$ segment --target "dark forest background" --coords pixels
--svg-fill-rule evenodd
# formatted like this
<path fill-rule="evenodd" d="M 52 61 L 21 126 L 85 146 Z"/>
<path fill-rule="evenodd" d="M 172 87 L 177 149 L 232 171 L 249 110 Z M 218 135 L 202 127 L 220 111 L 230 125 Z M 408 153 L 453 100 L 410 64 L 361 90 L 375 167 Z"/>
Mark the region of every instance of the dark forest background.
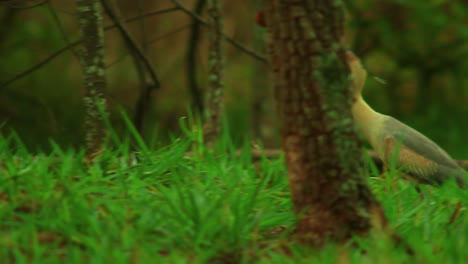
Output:
<path fill-rule="evenodd" d="M 463 0 L 445 0 L 379 1 L 347 1 L 347 42 L 364 63 L 370 73 L 365 90 L 365 97 L 371 106 L 378 111 L 396 117 L 431 138 L 458 159 L 468 159 L 468 3 Z M 31 150 L 49 150 L 51 139 L 64 148 L 82 146 L 84 137 L 83 124 L 84 109 L 82 104 L 83 90 L 81 69 L 74 47 L 20 78 L 14 78 L 76 40 L 79 34 L 74 0 L 52 0 L 48 1 L 0 1 L 0 128 L 3 136 L 9 136 L 14 130 Z M 196 48 L 196 60 L 190 64 L 187 54 L 194 42 L 191 37 L 194 21 L 189 15 L 175 8 L 171 1 L 118 0 L 113 2 L 118 6 L 121 19 L 137 17 L 157 10 L 171 10 L 160 14 L 148 16 L 125 24 L 151 62 L 161 82 L 160 89 L 150 91 L 150 104 L 145 113 L 142 135 L 151 147 L 166 142 L 171 134 L 179 135 L 179 118 L 196 113 L 200 106 L 196 100 L 197 96 L 203 98 L 208 76 L 207 29 L 201 25 Z M 224 47 L 225 56 L 225 120 L 236 143 L 248 138 L 269 147 L 278 147 L 276 114 L 273 103 L 268 65 L 227 42 Z M 105 51 L 108 88 L 107 94 L 112 123 L 118 133 L 126 133 L 121 110 L 131 117 L 135 115 L 137 99 L 141 91 L 141 78 L 127 47 L 117 29 L 105 30 Z M 257 25 L 255 18 L 262 1 L 239 0 L 223 2 L 225 34 L 258 54 L 265 54 L 265 29 Z M 192 12 L 199 1 L 179 1 Z M 104 25 L 112 25 L 112 21 L 105 15 Z M 195 83 L 191 81 L 189 71 L 193 72 Z"/>

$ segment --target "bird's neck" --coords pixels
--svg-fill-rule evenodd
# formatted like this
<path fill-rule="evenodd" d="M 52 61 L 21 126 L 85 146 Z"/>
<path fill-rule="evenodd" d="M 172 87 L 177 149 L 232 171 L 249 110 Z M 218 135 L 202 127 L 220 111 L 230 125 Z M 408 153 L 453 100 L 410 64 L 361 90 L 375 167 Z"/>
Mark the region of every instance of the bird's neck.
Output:
<path fill-rule="evenodd" d="M 374 118 L 380 114 L 374 110 L 366 103 L 362 97 L 363 96 L 358 96 L 352 108 L 353 115 L 358 123 L 365 123 L 369 122 Z"/>
<path fill-rule="evenodd" d="M 372 146 L 376 145 L 377 141 L 377 134 L 383 122 L 383 115 L 373 110 L 364 100 L 362 96 L 358 96 L 356 101 L 353 105 L 352 109 L 352 113 L 355 121 L 359 129 Z"/>

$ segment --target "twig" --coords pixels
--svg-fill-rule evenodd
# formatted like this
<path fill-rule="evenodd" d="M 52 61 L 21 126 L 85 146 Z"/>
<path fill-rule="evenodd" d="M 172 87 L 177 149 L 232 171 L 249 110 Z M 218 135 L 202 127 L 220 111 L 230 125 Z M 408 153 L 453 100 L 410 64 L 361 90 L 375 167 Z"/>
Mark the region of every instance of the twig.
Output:
<path fill-rule="evenodd" d="M 130 34 L 122 24 L 121 22 L 114 12 L 111 7 L 106 0 L 100 0 L 103 6 L 105 11 L 115 24 L 118 29 L 122 35 L 130 50 L 134 52 L 136 56 L 138 56 L 141 61 L 145 66 L 153 81 L 153 85 L 156 89 L 160 87 L 159 80 L 155 71 L 149 60 L 135 42 Z"/>
<path fill-rule="evenodd" d="M 60 19 L 54 9 L 52 2 L 48 2 L 47 4 L 47 8 L 52 17 L 52 19 L 55 23 L 58 28 L 63 40 L 65 44 L 70 44 L 71 42 L 66 33 L 60 20 Z M 79 55 L 75 50 L 71 49 L 71 51 L 75 57 L 75 58 L 79 60 Z"/>
<path fill-rule="evenodd" d="M 16 81 L 26 76 L 39 69 L 43 66 L 47 64 L 60 55 L 65 52 L 81 43 L 81 40 L 77 40 L 54 52 L 46 58 L 36 64 L 14 76 L 8 80 L 0 84 L 0 90 L 10 85 Z M 143 18 L 152 16 L 162 14 L 168 13 L 180 10 L 190 15 L 193 13 L 186 9 L 176 1 L 172 0 L 178 7 L 169 8 L 146 13 L 146 14 L 137 16 L 130 18 L 124 20 L 125 23 L 133 22 L 139 20 Z M 255 58 L 260 61 L 265 63 L 267 62 L 266 58 L 250 50 L 242 45 L 238 43 L 228 36 L 224 35 L 224 37 L 229 43 L 238 48 L 245 53 Z M 209 24 L 195 14 L 194 19 L 198 21 L 205 26 L 209 26 Z M 104 31 L 108 31 L 117 27 L 118 25 L 115 24 L 104 27 Z"/>
<path fill-rule="evenodd" d="M 65 52 L 81 43 L 81 40 L 72 43 L 56 51 L 50 55 L 42 61 L 34 65 L 28 69 L 16 75 L 12 78 L 8 80 L 0 85 L 0 89 L 7 87 L 7 86 L 16 81 L 28 75 L 37 70 L 43 66 L 47 64 L 60 55 Z"/>
<path fill-rule="evenodd" d="M 186 24 L 186 25 L 179 27 L 172 31 L 161 35 L 154 38 L 147 42 L 147 44 L 151 44 L 174 34 L 181 32 L 193 24 Z M 128 53 L 126 53 L 113 61 L 107 64 L 106 63 L 106 68 L 109 68 L 115 65 L 125 59 L 128 55 Z"/>
<path fill-rule="evenodd" d="M 46 58 L 34 65 L 20 73 L 14 76 L 8 80 L 0 84 L 0 90 L 7 87 L 7 86 L 24 77 L 39 69 L 43 66 L 47 64 L 60 55 L 65 52 L 81 43 L 81 39 L 73 42 L 69 44 L 54 52 Z M 159 10 L 147 13 L 142 16 L 139 15 L 134 17 L 123 20 L 127 23 L 136 21 L 142 18 L 157 15 L 171 12 L 179 10 L 178 8 L 169 8 L 167 9 Z M 118 26 L 114 24 L 104 27 L 104 32 L 115 28 Z"/>
<path fill-rule="evenodd" d="M 188 28 L 193 24 L 191 23 L 190 23 L 179 27 L 170 32 L 168 32 L 159 36 L 153 38 L 146 43 L 149 44 L 153 44 L 153 43 L 158 41 L 167 37 L 183 31 L 184 30 Z"/>
<path fill-rule="evenodd" d="M 262 62 L 267 63 L 268 61 L 265 57 L 249 49 L 236 41 L 228 36 L 224 34 L 221 35 L 226 39 L 226 41 L 240 50 L 245 53 Z M 205 26 L 210 28 L 212 27 L 209 23 L 204 20 L 199 16 L 186 8 L 176 0 L 171 0 L 177 7 L 179 9 L 185 13 L 190 16 L 201 24 Z"/>
<path fill-rule="evenodd" d="M 453 224 L 460 214 L 461 208 L 462 208 L 461 203 L 462 202 L 458 202 L 454 210 L 454 211 L 451 216 L 448 223 L 449 225 L 452 224 Z"/>
<path fill-rule="evenodd" d="M 149 106 L 151 102 L 150 98 L 152 89 L 155 87 L 150 86 L 146 81 L 146 74 L 143 68 L 141 61 L 139 61 L 137 56 L 133 53 L 134 62 L 137 71 L 140 84 L 139 92 L 135 107 L 133 118 L 133 122 L 135 127 L 142 138 L 144 138 L 144 125 L 145 115 Z M 145 23 L 145 19 L 139 21 L 141 40 L 141 44 L 142 52 L 146 54 L 148 45 L 147 40 Z M 142 0 L 137 0 L 136 3 L 139 14 L 142 14 L 143 12 Z"/>
<path fill-rule="evenodd" d="M 23 5 L 25 6 L 11 4 L 10 1 L 6 1 L 6 5 L 10 8 L 15 9 L 22 9 L 20 10 L 31 9 L 40 6 L 50 1 L 48 0 L 44 0 L 37 3 L 33 4 L 29 5 Z"/>
<path fill-rule="evenodd" d="M 254 148 L 256 149 L 251 149 L 251 153 L 252 161 L 255 162 L 261 160 L 262 158 L 271 159 L 279 158 L 283 153 L 284 152 L 280 149 L 258 149 Z M 378 157 L 376 152 L 372 150 L 368 150 L 366 153 L 377 167 L 380 173 L 383 169 L 383 164 L 382 160 Z M 468 170 L 468 160 L 455 160 L 456 163 L 461 167 L 466 170 Z M 235 151 L 235 156 L 239 156 L 242 154 L 242 150 L 239 150 Z M 190 151 L 185 154 L 188 156 L 192 155 Z"/>

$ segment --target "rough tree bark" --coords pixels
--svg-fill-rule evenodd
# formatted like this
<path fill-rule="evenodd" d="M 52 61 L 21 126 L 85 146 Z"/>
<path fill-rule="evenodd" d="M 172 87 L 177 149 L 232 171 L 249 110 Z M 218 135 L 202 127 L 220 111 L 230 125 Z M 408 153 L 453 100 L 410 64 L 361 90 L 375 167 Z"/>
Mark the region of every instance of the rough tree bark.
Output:
<path fill-rule="evenodd" d="M 92 159 L 96 155 L 102 151 L 102 146 L 106 136 L 106 130 L 103 119 L 107 111 L 105 94 L 106 86 L 104 62 L 104 52 L 102 18 L 100 2 L 95 0 L 77 0 L 77 10 L 82 41 L 81 59 L 81 63 L 83 71 L 83 83 L 85 91 L 84 103 L 86 110 L 85 124 L 86 142 L 86 155 L 88 159 Z"/>
<path fill-rule="evenodd" d="M 298 217 L 296 236 L 303 242 L 319 246 L 330 240 L 340 242 L 347 240 L 354 234 L 364 235 L 375 225 L 380 228 L 385 225 L 385 219 L 380 206 L 367 185 L 361 148 L 354 126 L 351 112 L 352 96 L 349 78 L 349 69 L 345 59 L 345 51 L 342 41 L 344 30 L 344 13 L 342 0 L 267 0 L 265 18 L 270 35 L 269 54 L 274 77 L 275 95 L 282 126 L 282 142 L 288 169 L 288 175 L 295 212 Z"/>
<path fill-rule="evenodd" d="M 209 84 L 207 96 L 208 96 L 208 102 L 205 121 L 203 129 L 204 137 L 204 142 L 210 146 L 218 137 L 220 132 L 223 101 L 223 87 L 224 85 L 222 77 L 223 66 L 222 43 L 222 21 L 220 0 L 208 0 L 209 5 L 210 3 L 209 12 L 210 21 L 212 25 L 212 29 L 209 34 L 210 35 L 209 42 Z"/>

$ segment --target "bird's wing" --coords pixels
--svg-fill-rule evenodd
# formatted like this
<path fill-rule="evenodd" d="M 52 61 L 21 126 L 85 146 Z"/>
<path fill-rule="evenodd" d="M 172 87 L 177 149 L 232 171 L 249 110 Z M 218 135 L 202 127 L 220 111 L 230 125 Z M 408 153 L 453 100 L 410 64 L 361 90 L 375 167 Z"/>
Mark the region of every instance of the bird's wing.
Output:
<path fill-rule="evenodd" d="M 451 156 L 435 143 L 431 140 L 416 130 L 393 118 L 389 117 L 385 123 L 386 130 L 387 132 L 387 136 L 391 137 L 397 142 L 401 142 L 401 145 L 405 147 L 409 151 L 411 151 L 415 154 L 436 164 L 442 165 L 454 169 L 460 169 L 456 163 Z"/>
<path fill-rule="evenodd" d="M 403 142 L 399 142 L 396 138 L 390 136 L 385 138 L 385 159 L 388 163 L 395 162 L 397 167 L 402 167 L 405 172 L 421 181 L 429 183 L 434 183 L 432 177 L 434 175 L 438 172 L 439 164 L 417 153 L 411 149 L 406 146 Z"/>

